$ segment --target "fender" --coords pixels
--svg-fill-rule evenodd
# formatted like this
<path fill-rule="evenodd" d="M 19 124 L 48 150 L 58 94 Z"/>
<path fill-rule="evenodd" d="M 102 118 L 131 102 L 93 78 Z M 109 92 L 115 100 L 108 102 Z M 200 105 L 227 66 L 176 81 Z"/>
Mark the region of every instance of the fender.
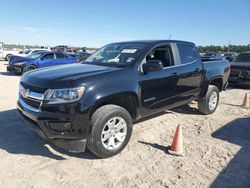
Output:
<path fill-rule="evenodd" d="M 139 105 L 139 101 L 138 96 L 136 92 L 131 90 L 130 91 L 126 90 L 114 93 L 111 90 L 110 92 L 106 91 L 100 92 L 100 90 L 99 89 L 99 93 L 95 92 L 89 92 L 84 95 L 82 99 L 82 107 L 84 107 L 80 109 L 86 109 L 86 107 L 88 108 L 89 112 L 89 118 L 91 118 L 91 116 L 97 108 L 98 108 L 103 105 L 108 104 L 113 104 L 118 105 L 124 108 L 130 113 L 132 118 L 135 120 L 138 114 Z"/>

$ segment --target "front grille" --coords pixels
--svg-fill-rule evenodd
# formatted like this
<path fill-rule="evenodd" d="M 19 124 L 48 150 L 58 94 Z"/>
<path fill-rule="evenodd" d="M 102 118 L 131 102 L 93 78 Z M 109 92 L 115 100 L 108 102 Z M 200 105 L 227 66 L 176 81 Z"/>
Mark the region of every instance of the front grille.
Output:
<path fill-rule="evenodd" d="M 231 74 L 230 72 L 231 76 L 236 77 L 238 77 L 241 73 L 241 71 L 237 69 L 231 69 Z"/>
<path fill-rule="evenodd" d="M 21 82 L 21 84 L 25 89 L 29 89 L 31 91 L 39 93 L 44 93 L 47 89 L 48 88 L 43 88 L 30 85 L 27 84 L 23 82 Z"/>
<path fill-rule="evenodd" d="M 35 108 L 39 108 L 39 107 L 41 103 L 41 101 L 29 98 L 24 98 L 22 95 L 20 96 L 23 101 L 30 106 L 31 106 Z"/>

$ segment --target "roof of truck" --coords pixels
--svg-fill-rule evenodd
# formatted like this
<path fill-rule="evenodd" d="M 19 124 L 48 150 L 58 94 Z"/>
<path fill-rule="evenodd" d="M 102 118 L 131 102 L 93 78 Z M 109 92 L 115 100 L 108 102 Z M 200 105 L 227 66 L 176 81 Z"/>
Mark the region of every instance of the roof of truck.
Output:
<path fill-rule="evenodd" d="M 163 43 L 186 43 L 194 45 L 196 45 L 192 42 L 177 40 L 135 40 L 133 41 L 129 41 L 115 42 L 116 43 L 146 43 L 150 44 Z"/>

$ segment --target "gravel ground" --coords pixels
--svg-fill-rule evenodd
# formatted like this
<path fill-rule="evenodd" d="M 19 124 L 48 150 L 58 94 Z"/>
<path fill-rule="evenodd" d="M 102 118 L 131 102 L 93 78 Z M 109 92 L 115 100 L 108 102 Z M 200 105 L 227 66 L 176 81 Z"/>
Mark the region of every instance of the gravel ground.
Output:
<path fill-rule="evenodd" d="M 246 92 L 250 94 L 249 90 L 231 88 L 221 94 L 220 104 L 216 112 L 208 116 L 202 115 L 196 110 L 197 103 L 192 103 L 163 113 L 135 124 L 132 137 L 128 145 L 122 153 L 114 157 L 102 160 L 97 158 L 88 151 L 81 154 L 72 154 L 61 151 L 39 137 L 28 129 L 17 117 L 16 105 L 18 88 L 19 76 L 6 73 L 6 61 L 0 61 L 0 164 L 0 187 L 117 187 L 215 187 L 250 187 L 250 109 L 241 107 L 243 97 Z M 172 156 L 166 153 L 167 146 L 171 144 L 175 129 L 178 124 L 183 125 L 183 133 L 185 157 Z"/>

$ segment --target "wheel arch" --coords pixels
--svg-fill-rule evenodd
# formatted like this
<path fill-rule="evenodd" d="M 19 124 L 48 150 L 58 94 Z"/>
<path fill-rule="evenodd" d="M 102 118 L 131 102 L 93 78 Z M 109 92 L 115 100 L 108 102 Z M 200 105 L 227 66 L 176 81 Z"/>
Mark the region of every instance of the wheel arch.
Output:
<path fill-rule="evenodd" d="M 213 85 L 217 87 L 221 93 L 222 89 L 223 91 L 223 78 L 220 76 L 216 77 L 215 77 L 209 80 L 205 81 L 205 82 L 202 88 L 201 92 L 199 96 L 199 98 L 201 98 L 205 96 L 208 90 L 209 85 Z"/>
<path fill-rule="evenodd" d="M 138 98 L 136 94 L 132 92 L 125 92 L 123 93 L 115 94 L 110 96 L 101 98 L 96 101 L 94 105 L 90 108 L 89 118 L 91 119 L 91 117 L 96 110 L 102 106 L 110 104 L 116 105 L 121 107 L 127 110 L 131 116 L 131 117 L 133 121 L 136 120 L 137 116 L 138 106 Z"/>
<path fill-rule="evenodd" d="M 221 77 L 217 77 L 215 78 L 214 78 L 209 81 L 209 85 L 213 85 L 217 87 L 221 93 L 222 89 L 223 91 L 223 78 Z"/>

